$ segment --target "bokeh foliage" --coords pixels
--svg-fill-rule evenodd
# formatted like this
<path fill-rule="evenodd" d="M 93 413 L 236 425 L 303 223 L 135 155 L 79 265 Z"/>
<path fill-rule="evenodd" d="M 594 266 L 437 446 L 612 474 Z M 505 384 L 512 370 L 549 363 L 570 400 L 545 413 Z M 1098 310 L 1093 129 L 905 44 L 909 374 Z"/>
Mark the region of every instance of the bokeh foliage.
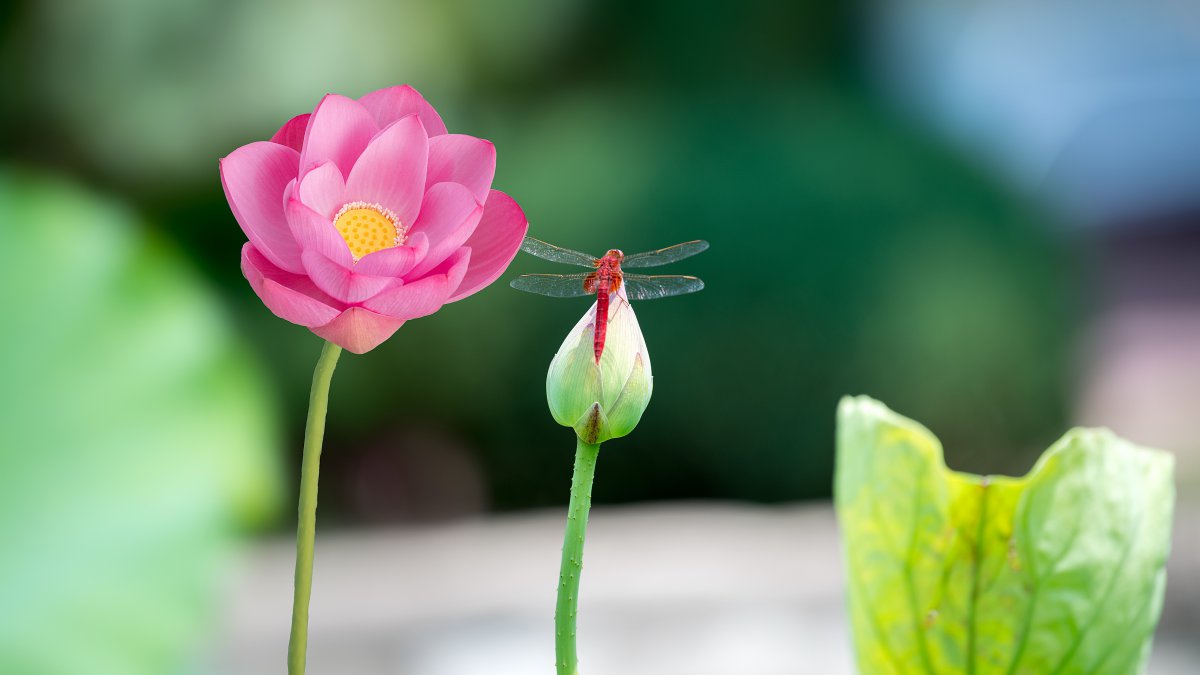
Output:
<path fill-rule="evenodd" d="M 27 675 L 156 675 L 179 671 L 211 620 L 221 560 L 237 530 L 274 516 L 280 495 L 277 466 L 276 410 L 259 369 L 235 343 L 227 318 L 208 290 L 166 242 L 150 240 L 127 209 L 66 184 L 9 168 L 0 171 L 0 302 L 6 317 L 0 364 L 0 672 Z"/>
<path fill-rule="evenodd" d="M 240 144 L 267 137 L 284 119 L 311 108 L 326 90 L 354 95 L 403 81 L 416 85 L 439 108 L 451 129 L 488 137 L 499 146 L 497 186 L 515 196 L 529 214 L 532 235 L 594 253 L 614 246 L 633 251 L 702 237 L 713 250 L 677 268 L 706 278 L 708 289 L 696 296 L 642 304 L 638 310 L 657 376 L 654 399 L 636 433 L 611 445 L 597 502 L 673 498 L 728 498 L 771 501 L 828 495 L 832 468 L 830 406 L 845 392 L 872 392 L 924 418 L 960 452 L 950 460 L 966 469 L 1019 472 L 1062 426 L 1068 371 L 1065 355 L 1076 309 L 1069 260 L 1041 218 L 964 158 L 949 152 L 879 102 L 866 84 L 857 59 L 858 11 L 853 3 L 716 2 L 525 0 L 515 4 L 481 2 L 219 3 L 127 0 L 89 14 L 67 0 L 48 0 L 12 9 L 1 65 L 26 95 L 3 102 L 2 138 L 23 160 L 53 163 L 92 177 L 152 214 L 162 237 L 178 244 L 219 287 L 281 392 L 297 458 L 309 372 L 320 343 L 304 330 L 283 323 L 262 308 L 237 272 L 241 235 L 220 193 L 215 160 Z M 544 377 L 549 358 L 587 303 L 523 297 L 500 284 L 404 329 L 370 356 L 343 359 L 334 383 L 322 513 L 354 515 L 355 476 L 373 447 L 403 452 L 404 438 L 435 436 L 461 446 L 481 469 L 494 506 L 514 509 L 564 501 L 571 441 L 545 410 Z M 421 482 L 436 485 L 438 467 L 409 466 Z M 521 258 L 512 273 L 551 269 Z"/>

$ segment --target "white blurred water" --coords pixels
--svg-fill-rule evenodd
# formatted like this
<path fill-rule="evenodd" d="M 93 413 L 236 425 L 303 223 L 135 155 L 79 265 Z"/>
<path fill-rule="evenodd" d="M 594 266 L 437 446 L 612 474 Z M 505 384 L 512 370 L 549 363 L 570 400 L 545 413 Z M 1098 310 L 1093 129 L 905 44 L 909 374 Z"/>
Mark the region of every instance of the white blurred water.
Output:
<path fill-rule="evenodd" d="M 826 504 L 775 508 L 701 504 L 596 509 L 589 527 L 579 623 L 581 671 L 589 675 L 850 675 L 854 672 L 843 600 L 839 545 L 832 511 Z M 309 672 L 344 675 L 526 675 L 553 672 L 552 615 L 561 541 L 562 514 L 544 512 L 416 529 L 372 530 L 318 537 L 311 619 Z M 285 652 L 291 599 L 292 543 L 278 540 L 257 548 L 244 561 L 220 642 L 215 648 L 212 671 L 236 675 L 280 672 Z M 1189 639 L 1188 612 L 1196 608 L 1196 584 L 1180 583 L 1197 576 L 1200 548 L 1194 535 L 1177 528 L 1165 622 L 1158 632 L 1149 675 L 1182 675 L 1200 672 L 1200 645 Z"/>

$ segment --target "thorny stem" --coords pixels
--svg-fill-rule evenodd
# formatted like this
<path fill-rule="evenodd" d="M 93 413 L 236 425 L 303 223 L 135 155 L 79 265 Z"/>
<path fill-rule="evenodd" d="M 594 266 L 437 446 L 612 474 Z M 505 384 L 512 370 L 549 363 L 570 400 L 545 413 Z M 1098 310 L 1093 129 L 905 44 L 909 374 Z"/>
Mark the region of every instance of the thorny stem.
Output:
<path fill-rule="evenodd" d="M 564 539 L 555 618 L 556 669 L 558 675 L 578 675 L 578 663 L 576 643 L 576 622 L 583 551 L 595 469 L 600 446 L 578 440 L 570 498 L 568 517 Z"/>

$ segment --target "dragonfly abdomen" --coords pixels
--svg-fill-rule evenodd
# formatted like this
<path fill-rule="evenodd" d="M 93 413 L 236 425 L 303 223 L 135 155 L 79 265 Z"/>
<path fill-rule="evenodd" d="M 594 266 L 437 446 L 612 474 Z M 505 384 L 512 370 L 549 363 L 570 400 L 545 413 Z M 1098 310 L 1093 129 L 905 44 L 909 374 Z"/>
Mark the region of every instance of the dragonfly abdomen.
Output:
<path fill-rule="evenodd" d="M 599 364 L 602 356 L 607 331 L 609 303 L 609 295 L 606 289 L 597 293 L 597 306 L 594 335 L 594 354 L 597 365 Z"/>
<path fill-rule="evenodd" d="M 596 313 L 594 332 L 594 354 L 597 365 L 599 364 L 603 353 L 607 331 L 611 293 L 617 290 L 621 282 L 621 274 L 618 267 L 603 260 L 594 277 L 593 286 L 597 296 Z"/>

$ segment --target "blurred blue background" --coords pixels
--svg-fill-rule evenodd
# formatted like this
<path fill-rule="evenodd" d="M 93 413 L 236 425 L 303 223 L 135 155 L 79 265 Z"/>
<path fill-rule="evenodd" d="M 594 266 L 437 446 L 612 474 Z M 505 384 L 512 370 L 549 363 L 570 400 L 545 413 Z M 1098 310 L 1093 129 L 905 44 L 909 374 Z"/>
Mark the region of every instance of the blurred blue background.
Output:
<path fill-rule="evenodd" d="M 704 500 L 773 506 L 830 496 L 834 404 L 843 393 L 868 393 L 929 426 L 944 442 L 954 469 L 1019 474 L 1071 424 L 1106 425 L 1138 442 L 1176 451 L 1184 503 L 1200 493 L 1200 126 L 1200 6 L 1179 0 L 1083 1 L 695 2 L 586 0 L 265 2 L 17 0 L 0 7 L 0 275 L 6 327 L 0 367 L 0 672 L 21 673 L 252 672 L 209 630 L 230 604 L 218 591 L 239 566 L 234 541 L 287 548 L 309 378 L 320 339 L 274 317 L 258 302 L 237 269 L 242 237 L 220 190 L 216 159 L 271 132 L 331 91 L 354 96 L 402 82 L 418 87 L 453 130 L 492 139 L 499 149 L 496 185 L 520 201 L 538 238 L 587 251 L 648 249 L 700 237 L 713 249 L 678 268 L 707 280 L 703 294 L 637 306 L 657 376 L 654 399 L 635 434 L 605 446 L 596 505 Z M 553 301 L 510 291 L 508 277 L 548 267 L 523 255 L 495 287 L 407 326 L 371 354 L 343 358 L 335 377 L 321 482 L 320 530 L 324 536 L 384 536 L 472 522 L 513 523 L 566 503 L 573 440 L 544 407 L 545 367 L 587 302 Z M 1171 583 L 1189 600 L 1167 606 L 1168 621 L 1199 622 L 1200 575 L 1192 537 Z M 399 665 L 327 672 L 442 672 L 428 662 Z"/>

